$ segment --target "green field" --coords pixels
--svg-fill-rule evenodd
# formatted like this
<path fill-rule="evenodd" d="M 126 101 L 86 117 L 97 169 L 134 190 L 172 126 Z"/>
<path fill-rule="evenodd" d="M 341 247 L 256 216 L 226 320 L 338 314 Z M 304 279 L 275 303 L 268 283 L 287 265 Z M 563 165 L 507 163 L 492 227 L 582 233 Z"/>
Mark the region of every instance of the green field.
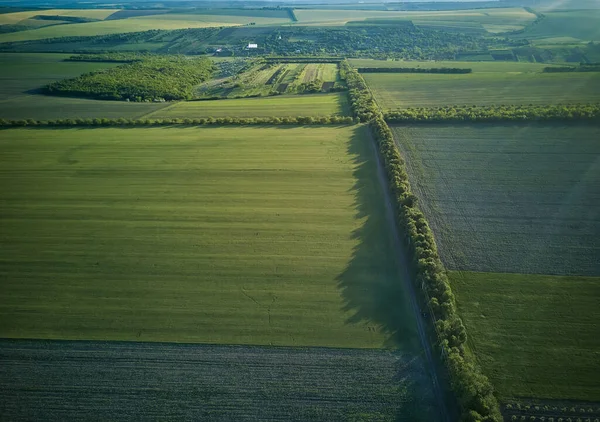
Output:
<path fill-rule="evenodd" d="M 176 103 L 150 114 L 146 117 L 155 119 L 172 118 L 228 117 L 271 117 L 312 116 L 349 115 L 349 108 L 345 93 L 303 95 L 291 96 L 278 96 L 259 98 L 248 98 L 205 101 L 193 101 Z"/>
<path fill-rule="evenodd" d="M 78 23 L 63 25 L 57 25 L 24 31 L 2 34 L 0 34 L 0 43 L 22 41 L 38 40 L 50 38 L 105 35 L 110 34 L 134 32 L 161 29 L 168 30 L 188 28 L 216 27 L 238 25 L 234 23 L 221 22 L 217 20 L 212 21 L 191 17 L 187 20 L 183 19 L 164 19 L 162 15 L 153 15 L 146 18 L 134 18 L 114 20 L 107 20 L 98 22 Z"/>
<path fill-rule="evenodd" d="M 407 161 L 411 183 L 435 234 L 442 260 L 449 269 L 469 271 L 558 274 L 600 276 L 600 236 L 600 215 L 597 211 L 600 207 L 600 169 L 597 158 L 600 153 L 600 127 L 591 125 L 529 124 L 488 124 L 484 125 L 446 125 L 393 127 L 396 139 Z"/>
<path fill-rule="evenodd" d="M 403 19 L 413 21 L 416 25 L 449 27 L 453 29 L 462 28 L 470 31 L 474 26 L 480 28 L 484 25 L 513 25 L 519 30 L 535 19 L 535 15 L 522 8 L 496 8 L 491 9 L 456 10 L 446 11 L 382 11 L 360 10 L 334 10 L 312 9 L 296 9 L 294 12 L 300 23 L 334 25 L 344 25 L 349 22 L 379 19 Z"/>
<path fill-rule="evenodd" d="M 412 107 L 426 107 L 456 105 L 558 104 L 569 103 L 596 103 L 600 97 L 600 72 L 578 73 L 539 73 L 503 72 L 474 72 L 470 74 L 412 74 L 390 73 L 368 73 L 363 75 L 378 103 L 384 109 L 394 109 Z"/>
<path fill-rule="evenodd" d="M 401 68 L 406 67 L 429 68 L 451 67 L 456 68 L 471 68 L 474 73 L 538 73 L 543 71 L 543 68 L 549 66 L 549 64 L 537 63 L 498 61 L 493 62 L 485 61 L 407 61 L 378 60 L 372 59 L 349 59 L 350 64 L 356 68 L 365 67 L 388 68 Z"/>
<path fill-rule="evenodd" d="M 539 275 L 450 272 L 451 284 L 456 296 L 459 310 L 468 331 L 469 344 L 483 370 L 491 379 L 500 396 L 504 398 L 528 398 L 589 401 L 597 403 L 600 399 L 600 339 L 598 332 L 600 317 L 598 302 L 600 295 L 600 277 L 566 277 Z"/>
<path fill-rule="evenodd" d="M 528 28 L 523 34 L 515 35 L 515 37 L 524 37 L 532 40 L 536 43 L 549 43 L 553 42 L 558 43 L 573 42 L 577 43 L 593 41 L 600 41 L 600 10 L 562 10 L 558 11 L 543 12 L 545 16 L 539 23 Z"/>
<path fill-rule="evenodd" d="M 405 350 L 418 344 L 391 243 L 372 150 L 366 138 L 365 126 L 269 128 L 259 127 L 128 129 L 3 130 L 0 145 L 3 164 L 0 174 L 0 209 L 3 225 L 0 248 L 0 338 L 93 339 L 373 348 L 396 345 Z"/>
<path fill-rule="evenodd" d="M 63 60 L 71 55 L 64 54 L 34 53 L 0 53 L 0 119 L 15 120 L 22 119 L 49 120 L 73 118 L 139 118 L 169 105 L 165 103 L 133 103 L 44 96 L 36 93 L 38 89 L 47 84 L 62 79 L 75 77 L 81 74 L 118 65 L 113 63 L 64 62 Z"/>

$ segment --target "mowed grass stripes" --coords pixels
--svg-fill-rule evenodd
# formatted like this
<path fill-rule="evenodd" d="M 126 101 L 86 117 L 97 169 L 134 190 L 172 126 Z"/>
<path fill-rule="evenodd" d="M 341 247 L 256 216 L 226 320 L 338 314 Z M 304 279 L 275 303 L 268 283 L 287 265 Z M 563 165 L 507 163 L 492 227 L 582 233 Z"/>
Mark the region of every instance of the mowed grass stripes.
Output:
<path fill-rule="evenodd" d="M 382 191 L 377 181 L 373 154 L 362 127 L 355 127 L 102 129 L 74 130 L 3 130 L 0 145 L 3 166 L 0 172 L 0 337 L 19 338 L 92 339 L 350 347 L 380 347 L 389 340 L 388 332 L 402 332 L 403 339 L 412 341 L 412 320 L 403 313 L 403 297 L 382 209 Z"/>

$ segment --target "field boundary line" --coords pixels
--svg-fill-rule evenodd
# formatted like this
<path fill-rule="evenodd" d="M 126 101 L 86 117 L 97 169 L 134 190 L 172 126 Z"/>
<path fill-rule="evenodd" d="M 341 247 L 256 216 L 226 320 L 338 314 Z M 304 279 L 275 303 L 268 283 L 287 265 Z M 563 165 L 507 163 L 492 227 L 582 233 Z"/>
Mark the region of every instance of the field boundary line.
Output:
<path fill-rule="evenodd" d="M 384 191 L 384 197 L 386 212 L 386 218 L 392 230 L 393 244 L 397 252 L 396 257 L 396 261 L 401 276 L 404 281 L 405 289 L 409 294 L 411 304 L 411 308 L 414 314 L 421 345 L 425 353 L 434 393 L 438 406 L 439 413 L 443 422 L 450 422 L 450 418 L 448 412 L 443 393 L 440 386 L 435 363 L 428 338 L 423 323 L 421 316 L 421 312 L 408 268 L 407 255 L 400 238 L 393 212 L 393 208 L 389 194 L 389 187 L 385 177 L 380 155 L 370 128 L 367 129 L 370 147 L 373 153 L 376 162 L 378 179 L 381 186 Z"/>

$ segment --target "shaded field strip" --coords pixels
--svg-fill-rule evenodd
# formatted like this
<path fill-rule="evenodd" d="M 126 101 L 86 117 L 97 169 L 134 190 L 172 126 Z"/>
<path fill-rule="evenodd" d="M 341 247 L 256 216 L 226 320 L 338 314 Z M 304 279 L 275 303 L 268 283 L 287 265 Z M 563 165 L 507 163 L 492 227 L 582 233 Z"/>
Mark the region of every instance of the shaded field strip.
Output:
<path fill-rule="evenodd" d="M 236 346 L 158 343 L 17 340 L 0 340 L 0 419 L 5 420 L 138 420 L 176 420 L 348 420 L 358 415 L 398 420 L 405 402 L 405 386 L 412 370 L 409 358 L 397 353 L 381 350 Z"/>
<path fill-rule="evenodd" d="M 373 152 L 376 156 L 377 170 L 379 180 L 384 189 L 385 195 L 386 216 L 390 227 L 395 235 L 393 242 L 397 252 L 397 256 L 402 270 L 402 278 L 409 296 L 412 310 L 416 316 L 415 320 L 421 344 L 424 351 L 430 374 L 433 392 L 435 396 L 441 421 L 449 422 L 450 418 L 441 385 L 438 378 L 436 364 L 433 357 L 432 348 L 423 322 L 420 317 L 421 311 L 413 284 L 410 278 L 409 266 L 406 251 L 398 234 L 398 230 L 394 216 L 393 207 L 389 193 L 389 187 L 385 177 L 380 155 L 377 150 L 376 142 L 370 135 L 370 142 Z"/>

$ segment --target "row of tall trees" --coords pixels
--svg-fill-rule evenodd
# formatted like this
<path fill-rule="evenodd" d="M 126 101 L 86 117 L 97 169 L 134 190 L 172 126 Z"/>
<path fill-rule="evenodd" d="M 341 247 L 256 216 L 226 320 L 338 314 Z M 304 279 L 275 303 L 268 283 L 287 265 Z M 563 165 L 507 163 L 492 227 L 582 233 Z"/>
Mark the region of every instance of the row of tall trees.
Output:
<path fill-rule="evenodd" d="M 390 111 L 385 114 L 385 120 L 390 123 L 411 123 L 460 122 L 541 121 L 600 121 L 600 103 L 598 104 L 541 105 L 460 106 L 452 106 L 432 108 L 412 108 Z"/>
<path fill-rule="evenodd" d="M 433 233 L 424 215 L 417 205 L 417 198 L 412 192 L 404 161 L 394 141 L 393 135 L 382 114 L 378 109 L 367 87 L 359 73 L 348 65 L 343 63 L 344 74 L 350 90 L 351 101 L 357 117 L 362 121 L 370 116 L 369 124 L 377 142 L 380 155 L 385 167 L 394 205 L 398 226 L 405 241 L 414 266 L 415 281 L 422 290 L 433 312 L 433 317 L 440 347 L 446 356 L 445 361 L 452 388 L 458 399 L 463 421 L 502 421 L 498 401 L 494 395 L 491 383 L 481 372 L 474 359 L 466 349 L 467 334 L 464 326 L 457 312 L 455 301 L 445 270 L 438 253 Z"/>
<path fill-rule="evenodd" d="M 108 119 L 104 118 L 84 119 L 80 118 L 51 120 L 43 121 L 30 119 L 14 120 L 6 120 L 0 119 L 0 128 L 29 127 L 96 127 L 149 126 L 188 125 L 313 125 L 336 124 L 355 124 L 355 118 L 348 116 L 338 116 L 334 115 L 317 117 L 307 116 L 271 117 L 248 118 L 230 117 L 182 118 L 162 119 Z"/>
<path fill-rule="evenodd" d="M 146 101 L 166 101 L 190 99 L 195 86 L 210 78 L 215 69 L 211 60 L 205 58 L 197 59 L 191 59 L 178 56 L 149 56 L 141 60 L 129 63 L 113 68 L 101 71 L 87 73 L 75 78 L 58 81 L 45 86 L 42 90 L 44 94 L 83 97 L 105 100 L 123 100 L 139 102 Z"/>
<path fill-rule="evenodd" d="M 472 73 L 472 68 L 419 68 L 409 67 L 411 68 L 403 67 L 362 67 L 357 69 L 359 73 L 426 73 L 449 74 L 465 74 Z"/>

